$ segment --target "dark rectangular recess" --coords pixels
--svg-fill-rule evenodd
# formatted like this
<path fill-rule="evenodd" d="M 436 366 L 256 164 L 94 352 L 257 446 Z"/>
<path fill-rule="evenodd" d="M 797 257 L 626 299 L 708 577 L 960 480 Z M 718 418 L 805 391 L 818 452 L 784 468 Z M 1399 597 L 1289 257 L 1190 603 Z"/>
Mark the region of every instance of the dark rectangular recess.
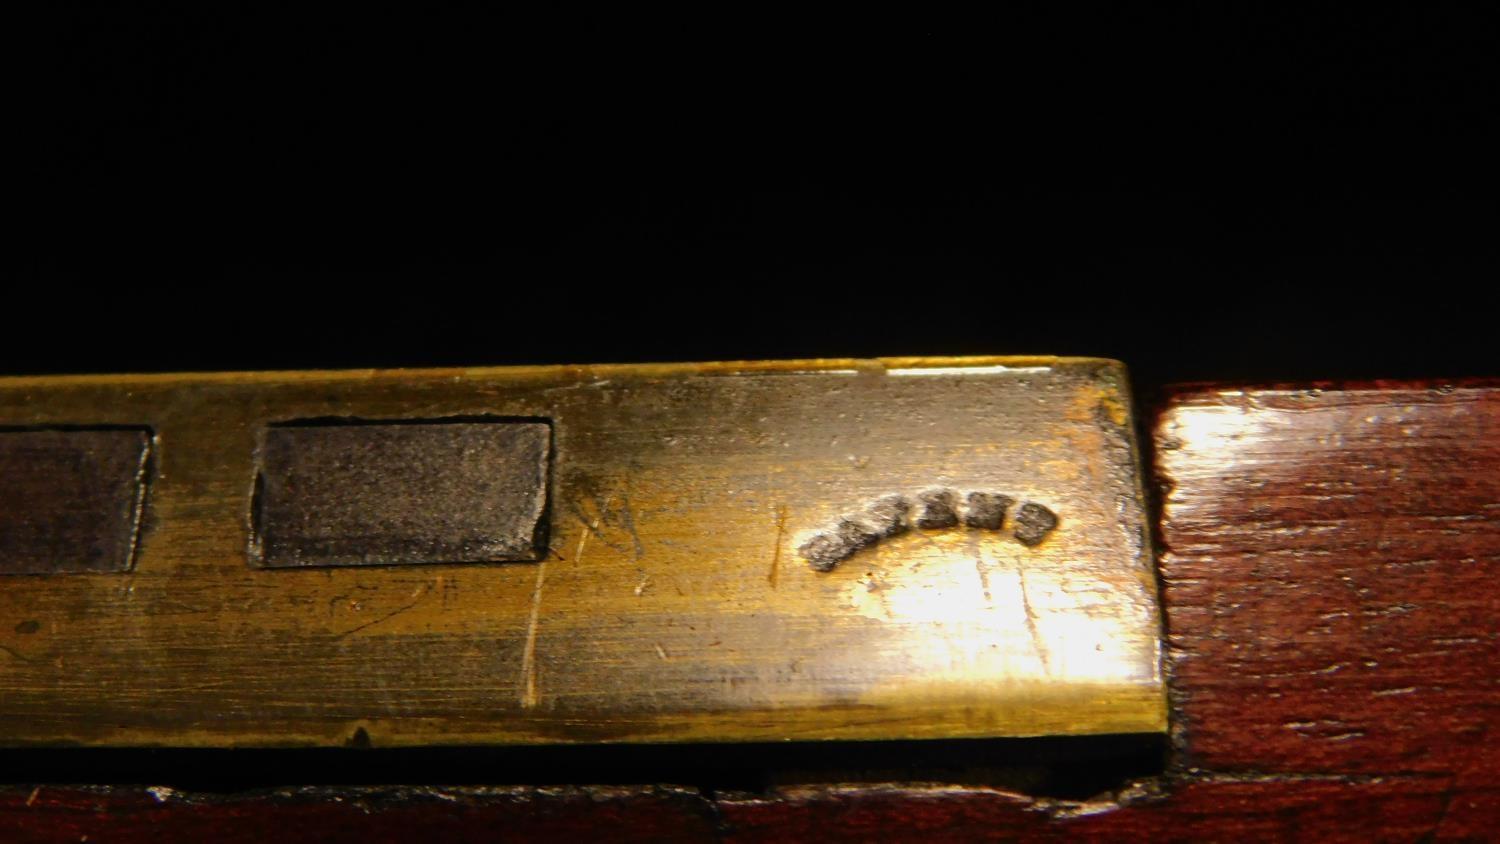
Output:
<path fill-rule="evenodd" d="M 456 417 L 430 420 L 309 419 L 267 426 L 260 441 L 252 505 L 251 563 L 269 568 L 534 561 L 544 556 L 551 449 L 551 423 L 543 418 Z"/>
<path fill-rule="evenodd" d="M 145 427 L 57 427 L 0 428 L 0 574 L 120 573 L 132 569 L 149 478 L 152 432 Z"/>

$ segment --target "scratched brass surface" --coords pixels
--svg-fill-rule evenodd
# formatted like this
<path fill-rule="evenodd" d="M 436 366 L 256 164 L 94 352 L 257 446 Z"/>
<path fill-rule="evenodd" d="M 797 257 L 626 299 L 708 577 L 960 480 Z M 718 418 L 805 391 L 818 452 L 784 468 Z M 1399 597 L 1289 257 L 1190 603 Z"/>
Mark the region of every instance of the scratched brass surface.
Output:
<path fill-rule="evenodd" d="M 0 379 L 0 425 L 147 425 L 155 431 L 152 474 L 132 573 L 0 577 L 0 744 L 338 745 L 362 731 L 374 745 L 985 736 L 1160 731 L 1165 725 L 1155 590 L 1125 379 L 1118 363 L 1085 359 L 972 358 L 528 368 L 21 378 Z M 553 421 L 550 553 L 539 563 L 265 570 L 247 562 L 256 439 L 266 423 L 305 418 L 426 419 L 487 414 Z M 873 500 L 936 488 L 995 492 L 1048 507 L 1060 523 L 1034 548 L 1005 531 L 960 527 L 911 531 L 861 551 L 824 573 L 798 555 L 806 539 Z"/>

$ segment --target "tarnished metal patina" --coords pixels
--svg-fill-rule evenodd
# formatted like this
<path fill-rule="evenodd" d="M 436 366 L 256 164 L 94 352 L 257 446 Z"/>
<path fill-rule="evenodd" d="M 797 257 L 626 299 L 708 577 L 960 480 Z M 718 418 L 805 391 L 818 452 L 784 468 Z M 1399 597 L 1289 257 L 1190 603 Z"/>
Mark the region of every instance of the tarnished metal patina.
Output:
<path fill-rule="evenodd" d="M 907 359 L 705 364 L 23 378 L 0 379 L 0 426 L 12 429 L 125 426 L 155 435 L 150 459 L 98 474 L 99 496 L 113 508 L 147 487 L 128 574 L 117 552 L 91 556 L 88 530 L 53 545 L 0 541 L 0 571 L 117 571 L 4 578 L 0 586 L 0 743 L 228 745 L 442 744 L 994 736 L 1162 731 L 1166 727 L 1155 581 L 1125 375 L 1113 361 L 1051 358 Z"/>

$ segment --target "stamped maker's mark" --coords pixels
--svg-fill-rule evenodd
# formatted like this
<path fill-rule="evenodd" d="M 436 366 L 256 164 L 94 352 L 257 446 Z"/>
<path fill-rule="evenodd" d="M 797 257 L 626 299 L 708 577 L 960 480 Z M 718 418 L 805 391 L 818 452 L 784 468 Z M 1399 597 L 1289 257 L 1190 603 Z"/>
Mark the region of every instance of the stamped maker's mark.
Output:
<path fill-rule="evenodd" d="M 818 571 L 829 571 L 856 553 L 881 541 L 907 532 L 912 529 L 934 530 L 960 526 L 999 531 L 1005 528 L 1008 514 L 1011 533 L 1017 541 L 1028 547 L 1038 546 L 1058 525 L 1058 517 L 1049 508 L 1034 502 L 1022 502 L 1011 515 L 1011 507 L 1017 502 L 1013 497 L 995 492 L 972 491 L 962 495 L 953 489 L 928 489 L 911 496 L 896 494 L 877 499 L 858 512 L 841 516 L 835 525 L 814 535 L 799 547 L 799 553 Z"/>

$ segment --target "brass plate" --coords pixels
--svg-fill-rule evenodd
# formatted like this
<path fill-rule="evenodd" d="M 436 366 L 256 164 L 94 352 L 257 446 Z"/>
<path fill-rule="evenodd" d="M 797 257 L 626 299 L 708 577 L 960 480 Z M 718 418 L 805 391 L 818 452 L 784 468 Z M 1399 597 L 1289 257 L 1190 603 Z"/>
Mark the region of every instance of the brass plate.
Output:
<path fill-rule="evenodd" d="M 378 745 L 993 736 L 1163 731 L 1165 723 L 1156 592 L 1124 368 L 1110 361 L 1044 358 L 922 359 L 664 365 L 24 378 L 0 379 L 0 426 L 145 426 L 155 433 L 148 499 L 133 572 L 0 578 L 0 742 L 213 746 L 338 745 L 356 736 Z M 551 420 L 552 455 L 548 553 L 540 562 L 272 569 L 252 567 L 249 555 L 256 449 L 269 425 L 307 419 L 418 420 L 487 416 Z M 812 540 L 852 525 L 863 537 L 814 566 Z M 870 527 L 883 502 L 906 502 L 906 523 Z"/>

